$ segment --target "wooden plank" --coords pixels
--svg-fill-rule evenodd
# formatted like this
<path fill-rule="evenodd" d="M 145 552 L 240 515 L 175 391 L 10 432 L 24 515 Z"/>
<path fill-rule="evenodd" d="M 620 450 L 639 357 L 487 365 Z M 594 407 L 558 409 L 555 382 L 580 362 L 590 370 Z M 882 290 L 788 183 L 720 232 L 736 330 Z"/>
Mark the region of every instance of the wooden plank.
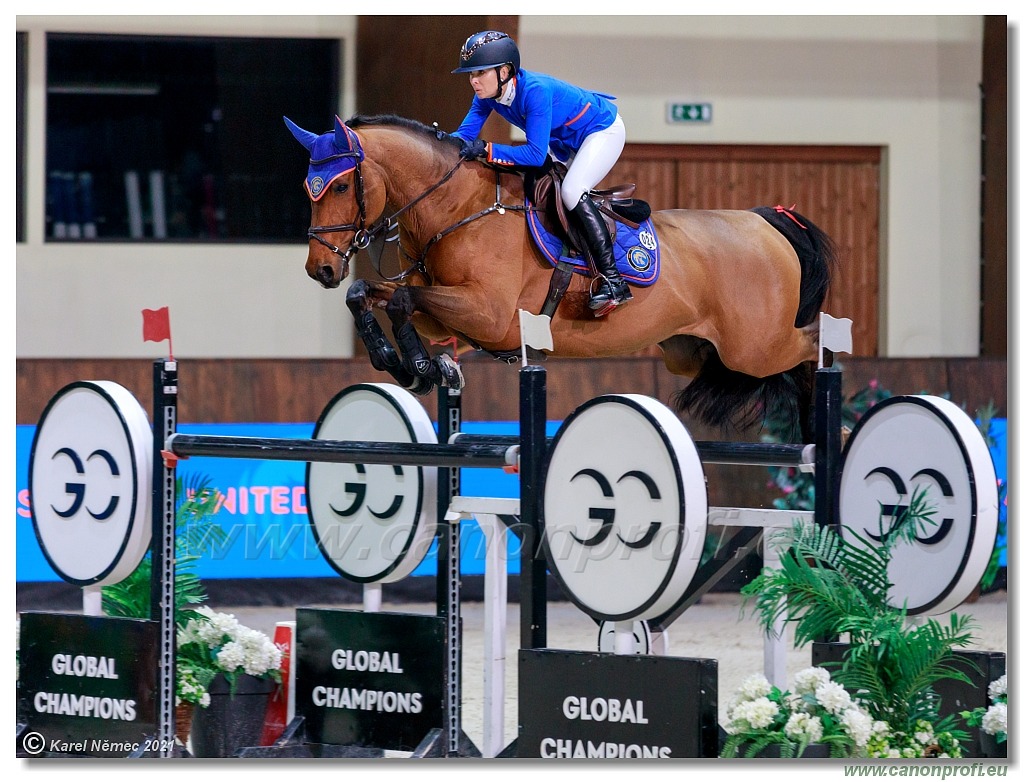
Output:
<path fill-rule="evenodd" d="M 375 371 L 366 359 L 186 359 L 179 362 L 179 384 L 183 398 L 178 418 L 191 423 L 242 422 L 313 422 L 335 394 L 359 382 L 392 382 L 388 375 Z M 949 393 L 952 400 L 973 412 L 991 399 L 1005 417 L 1007 409 L 1007 363 L 1005 359 L 949 358 L 891 359 L 840 356 L 846 398 L 875 380 L 894 393 Z M 605 393 L 636 393 L 651 396 L 670 406 L 673 394 L 689 381 L 670 374 L 658 358 L 639 357 L 627 359 L 551 359 L 543 364 L 548 372 L 548 417 L 560 421 L 583 402 Z M 144 359 L 17 359 L 16 364 L 16 423 L 36 424 L 50 398 L 68 383 L 80 380 L 111 380 L 127 387 L 147 410 L 151 407 L 152 361 Z M 462 361 L 468 384 L 462 405 L 467 420 L 515 420 L 518 416 L 518 368 L 494 360 L 482 353 Z M 758 431 L 742 432 L 726 436 L 684 419 L 695 439 L 759 440 Z M 433 393 L 423 403 L 433 418 L 436 404 Z"/>

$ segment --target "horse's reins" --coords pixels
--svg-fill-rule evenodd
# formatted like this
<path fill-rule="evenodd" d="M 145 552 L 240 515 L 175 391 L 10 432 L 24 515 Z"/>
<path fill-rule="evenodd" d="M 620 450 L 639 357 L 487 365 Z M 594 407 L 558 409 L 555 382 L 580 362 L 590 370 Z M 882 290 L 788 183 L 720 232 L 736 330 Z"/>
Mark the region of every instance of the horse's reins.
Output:
<path fill-rule="evenodd" d="M 449 181 L 465 160 L 461 157 L 451 169 L 437 182 L 407 204 L 369 228 L 365 227 L 364 181 L 361 171 L 360 150 L 342 153 L 318 160 L 311 160 L 310 165 L 319 165 L 338 159 L 352 157 L 356 159 L 355 173 L 356 198 L 358 209 L 358 222 L 324 226 L 311 226 L 307 232 L 307 237 L 317 241 L 342 258 L 342 262 L 347 264 L 358 251 L 367 248 L 381 232 L 389 233 L 397 224 L 397 218 Z M 375 264 L 377 273 L 386 281 L 400 281 L 418 271 L 430 283 L 430 277 L 424 264 L 425 255 L 435 243 L 459 228 L 493 212 L 503 214 L 508 209 L 526 212 L 527 206 L 505 205 L 501 203 L 500 177 L 496 171 L 496 197 L 493 205 L 461 220 L 436 234 L 429 239 L 418 259 L 413 258 L 400 248 L 402 254 L 412 265 L 395 276 L 387 277 L 380 271 L 379 264 Z M 347 249 L 343 251 L 337 246 L 323 239 L 319 234 L 344 231 L 354 231 L 354 236 Z"/>

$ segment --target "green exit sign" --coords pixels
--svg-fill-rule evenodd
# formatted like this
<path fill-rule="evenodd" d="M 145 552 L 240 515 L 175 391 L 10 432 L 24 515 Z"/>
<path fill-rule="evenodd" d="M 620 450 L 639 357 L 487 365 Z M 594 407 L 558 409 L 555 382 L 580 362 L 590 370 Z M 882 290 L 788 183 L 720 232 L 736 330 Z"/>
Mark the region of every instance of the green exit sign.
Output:
<path fill-rule="evenodd" d="M 692 103 L 670 102 L 668 105 L 667 120 L 670 124 L 677 123 L 710 123 L 712 115 L 712 107 L 710 103 Z"/>

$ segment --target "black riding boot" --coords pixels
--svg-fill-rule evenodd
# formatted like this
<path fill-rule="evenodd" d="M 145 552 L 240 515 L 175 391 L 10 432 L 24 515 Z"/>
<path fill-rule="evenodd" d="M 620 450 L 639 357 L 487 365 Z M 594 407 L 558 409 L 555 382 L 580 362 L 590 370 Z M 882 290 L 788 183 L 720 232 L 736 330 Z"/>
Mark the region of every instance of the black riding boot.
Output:
<path fill-rule="evenodd" d="M 588 195 L 584 194 L 579 202 L 571 212 L 588 246 L 593 263 L 602 278 L 597 290 L 592 296 L 589 305 L 597 317 L 603 316 L 633 298 L 629 288 L 616 268 L 611 238 L 600 211 Z"/>

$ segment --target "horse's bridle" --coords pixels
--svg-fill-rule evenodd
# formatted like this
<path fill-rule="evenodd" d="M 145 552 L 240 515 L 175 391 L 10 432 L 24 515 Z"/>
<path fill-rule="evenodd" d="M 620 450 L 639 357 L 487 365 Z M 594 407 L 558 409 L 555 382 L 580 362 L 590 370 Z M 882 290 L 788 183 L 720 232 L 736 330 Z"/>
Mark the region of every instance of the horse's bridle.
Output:
<path fill-rule="evenodd" d="M 358 222 L 324 226 L 311 226 L 307 232 L 307 237 L 318 242 L 340 257 L 343 264 L 347 264 L 358 251 L 367 248 L 381 233 L 388 234 L 397 226 L 397 218 L 448 181 L 464 161 L 461 157 L 452 168 L 436 183 L 390 216 L 383 217 L 373 226 L 366 228 L 365 189 L 361 166 L 362 152 L 358 148 L 350 152 L 342 153 L 318 160 L 311 160 L 310 165 L 320 165 L 340 158 L 355 158 L 355 195 L 358 208 Z M 319 234 L 353 231 L 355 235 L 345 251 L 326 240 Z M 419 272 L 426 276 L 426 271 L 421 258 L 409 268 L 392 277 L 380 276 L 389 281 L 401 281 L 411 274 Z"/>
<path fill-rule="evenodd" d="M 358 208 L 358 222 L 323 226 L 311 226 L 307 232 L 308 239 L 315 240 L 340 257 L 343 264 L 348 264 L 350 260 L 359 250 L 366 249 L 382 232 L 387 236 L 397 225 L 397 218 L 450 180 L 456 171 L 465 161 L 461 156 L 453 167 L 438 181 L 418 196 L 389 216 L 383 217 L 373 226 L 366 228 L 366 220 L 364 180 L 361 170 L 362 151 L 357 148 L 350 152 L 341 153 L 318 160 L 311 160 L 310 165 L 320 165 L 337 159 L 355 158 L 355 195 Z M 415 273 L 420 273 L 429 283 L 430 277 L 423 262 L 428 250 L 443 237 L 466 224 L 493 212 L 504 214 L 505 209 L 525 211 L 526 206 L 505 205 L 500 202 L 500 180 L 496 173 L 496 198 L 493 205 L 470 216 L 437 233 L 429 239 L 419 258 L 415 259 L 403 253 L 412 265 L 395 276 L 387 277 L 376 267 L 378 274 L 387 281 L 401 281 Z M 344 250 L 322 238 L 321 234 L 354 231 L 354 235 L 348 247 Z"/>
<path fill-rule="evenodd" d="M 333 253 L 340 256 L 343 263 L 347 264 L 352 256 L 359 250 L 368 247 L 379 230 L 379 226 L 370 232 L 365 229 L 364 183 L 361 171 L 360 150 L 356 149 L 350 152 L 341 153 L 317 160 L 310 159 L 310 166 L 321 165 L 336 160 L 347 158 L 354 158 L 356 198 L 358 209 L 358 223 L 339 224 L 323 226 L 311 226 L 307 232 L 308 239 L 315 240 L 326 247 Z M 319 234 L 353 231 L 354 235 L 347 250 L 343 251 L 337 246 L 323 239 Z"/>

